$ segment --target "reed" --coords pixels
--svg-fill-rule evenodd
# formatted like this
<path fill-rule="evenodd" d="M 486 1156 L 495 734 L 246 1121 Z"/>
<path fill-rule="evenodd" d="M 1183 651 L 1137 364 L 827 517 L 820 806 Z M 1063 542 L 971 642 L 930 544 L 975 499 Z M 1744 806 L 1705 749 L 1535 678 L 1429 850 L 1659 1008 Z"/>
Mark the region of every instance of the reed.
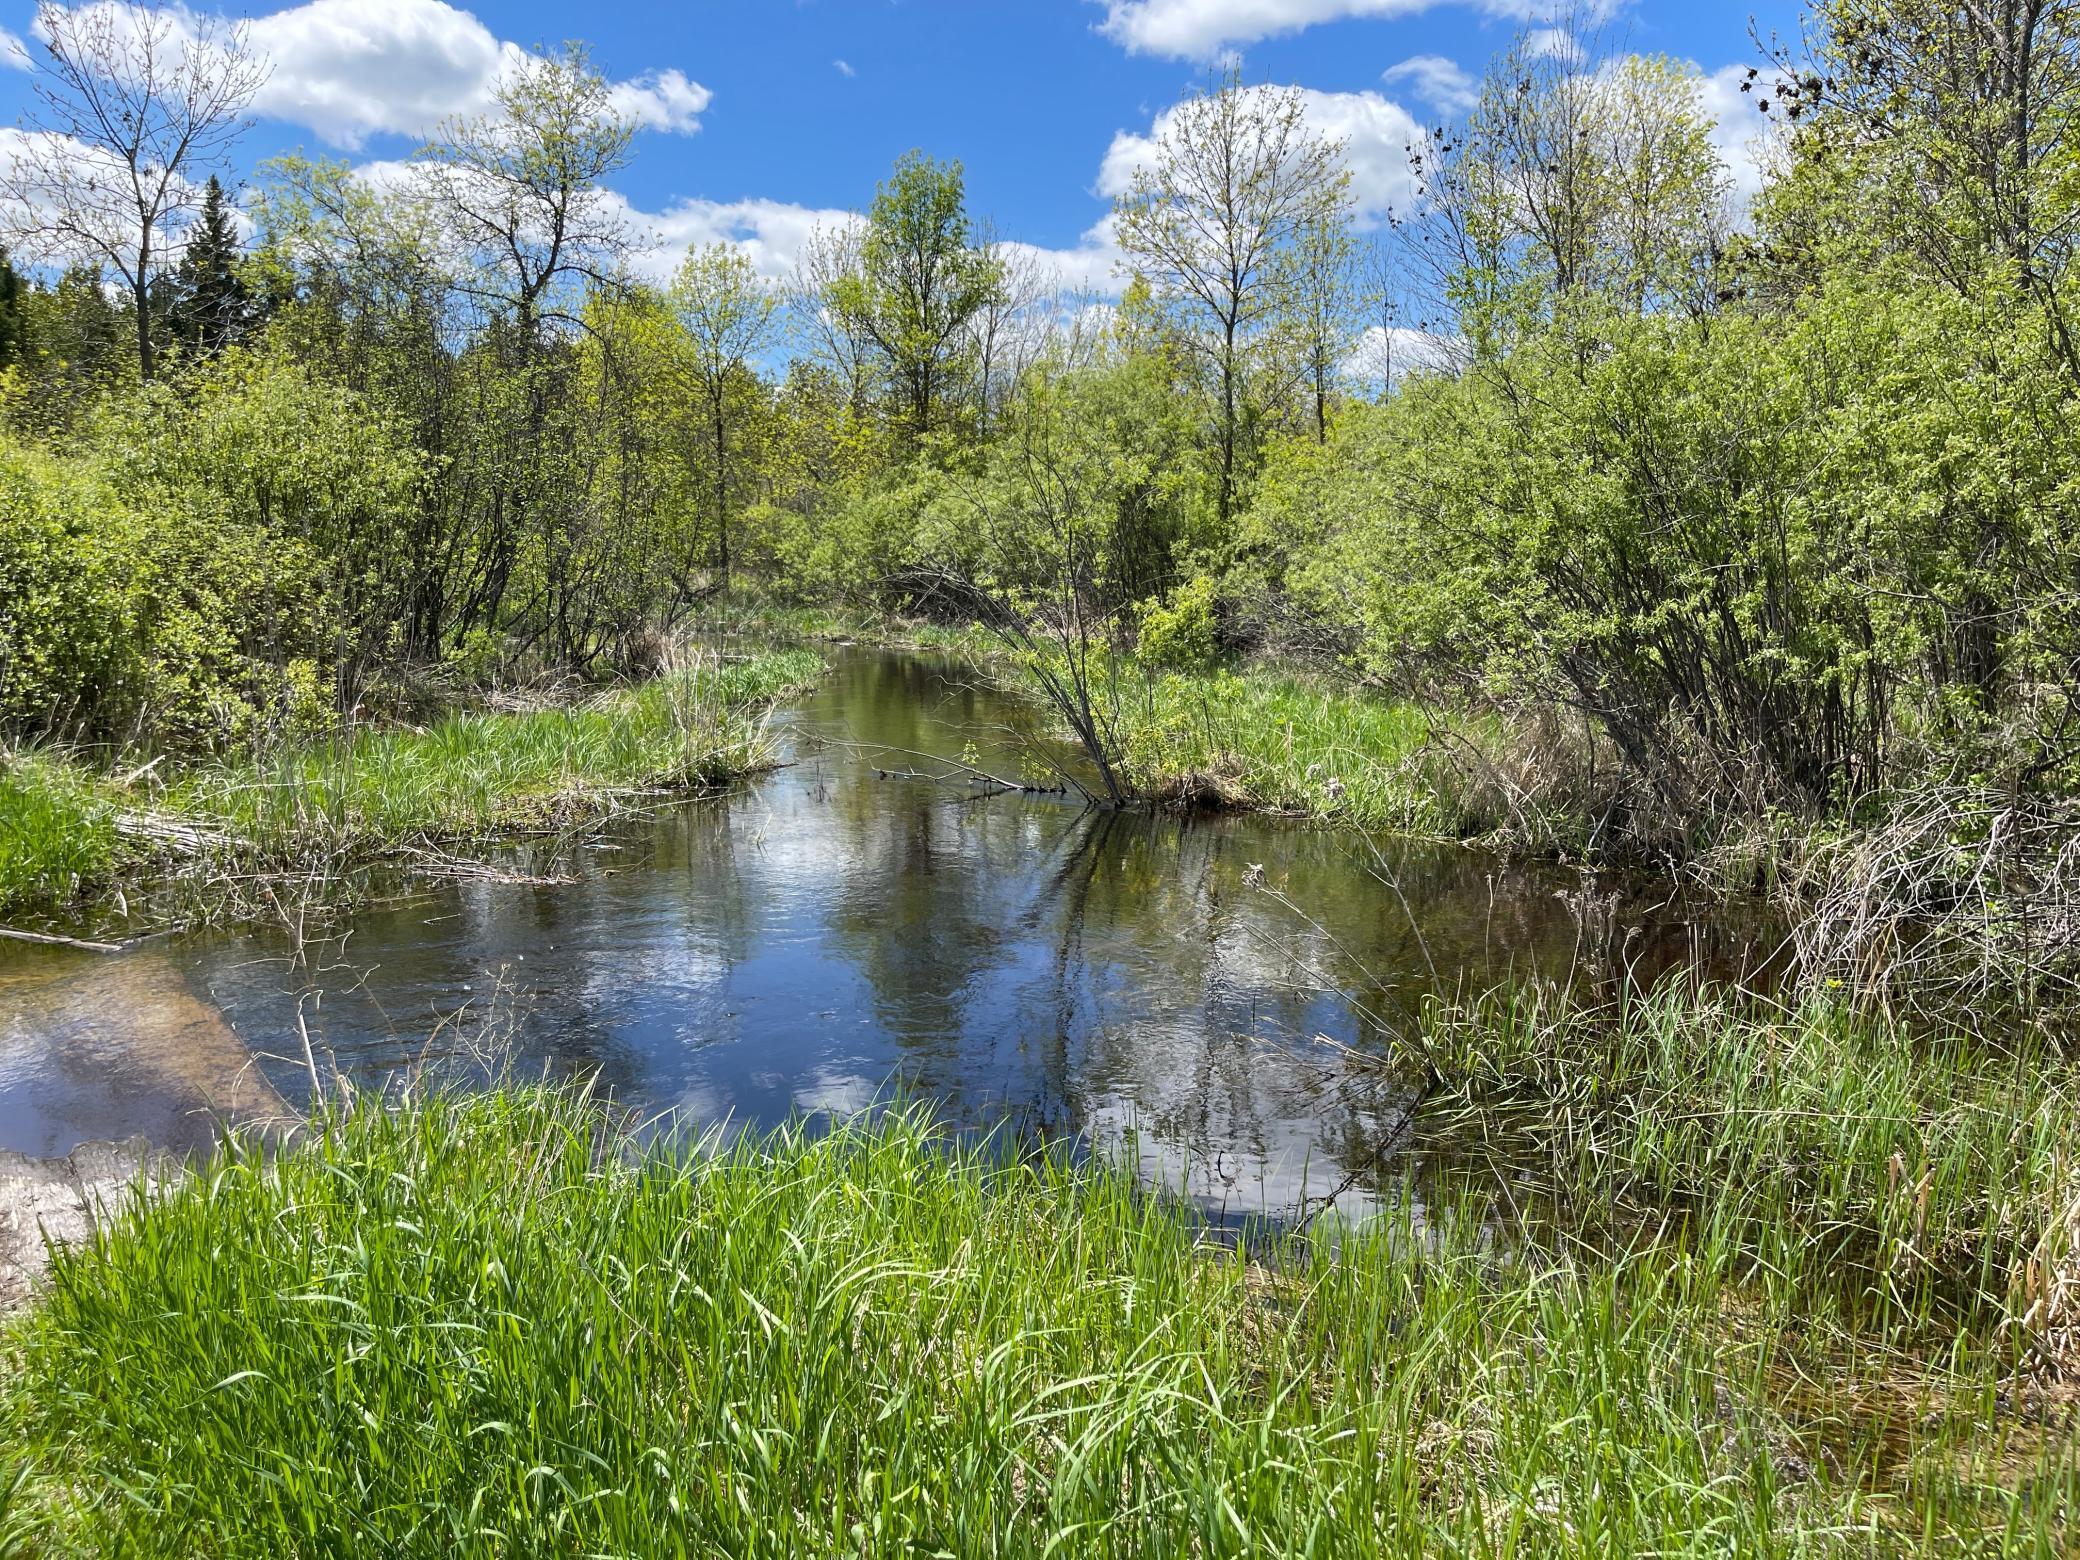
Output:
<path fill-rule="evenodd" d="M 1436 1004 L 1398 1048 L 1407 1061 L 1434 1071 L 1433 1127 L 1452 1119 L 1499 1154 L 1539 1165 L 1573 1226 L 1636 1231 L 1644 1222 L 1680 1226 L 1682 1239 L 1735 1278 L 1754 1281 L 1812 1324 L 1910 1344 L 1959 1325 L 1976 1328 L 2017 1367 L 2044 1363 L 2080 1374 L 2062 1331 L 2080 1319 L 2080 1289 L 2050 1308 L 2040 1304 L 2066 1273 L 2080 1281 L 2080 1250 L 2067 1233 L 2080 1206 L 2080 1064 L 2034 1030 L 2001 1038 L 1917 1027 L 1827 996 L 1782 1006 L 1737 991 L 1697 994 L 1672 986 L 1588 1004 L 1554 987 L 1517 986 L 1467 1005 Z"/>

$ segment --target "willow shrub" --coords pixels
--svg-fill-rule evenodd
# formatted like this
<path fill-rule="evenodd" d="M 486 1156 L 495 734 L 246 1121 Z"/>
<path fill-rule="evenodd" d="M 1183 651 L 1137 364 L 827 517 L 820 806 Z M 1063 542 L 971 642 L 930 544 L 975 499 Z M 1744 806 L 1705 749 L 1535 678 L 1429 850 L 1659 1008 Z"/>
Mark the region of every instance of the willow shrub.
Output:
<path fill-rule="evenodd" d="M 1457 376 L 1414 380 L 1385 407 L 1353 409 L 1326 449 L 1276 463 L 1246 533 L 1277 558 L 1275 580 L 1324 616 L 1361 625 L 1364 662 L 1380 676 L 1442 666 L 1506 695 L 1564 701 L 1593 715 L 1629 762 L 1683 812 L 1767 798 L 1826 803 L 1890 781 L 1934 751 L 1973 766 L 2000 727 L 2057 729 L 2058 708 L 2038 710 L 2076 654 L 2070 497 L 2076 478 L 2070 402 L 2037 333 L 2001 306 L 2004 283 L 1994 276 L 1975 305 L 1947 293 L 1835 283 L 1782 317 L 1571 317 Z"/>
<path fill-rule="evenodd" d="M 359 566 L 340 540 L 357 487 L 359 450 L 325 458 L 323 396 L 264 376 L 240 377 L 227 367 L 222 380 L 190 389 L 185 400 L 161 386 L 100 410 L 65 452 L 0 430 L 0 731 L 118 749 L 193 751 L 224 748 L 315 723 L 329 704 L 337 655 L 357 634 L 345 620 Z"/>

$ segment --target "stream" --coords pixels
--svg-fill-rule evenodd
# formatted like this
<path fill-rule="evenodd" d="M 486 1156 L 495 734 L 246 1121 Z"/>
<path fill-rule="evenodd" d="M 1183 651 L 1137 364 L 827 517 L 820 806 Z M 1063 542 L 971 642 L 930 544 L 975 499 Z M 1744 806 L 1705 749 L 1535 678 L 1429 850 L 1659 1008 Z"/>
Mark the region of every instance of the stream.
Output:
<path fill-rule="evenodd" d="M 1131 1146 L 1142 1173 L 1184 1193 L 1215 1218 L 1286 1217 L 1328 1201 L 1355 1218 L 1391 1194 L 1427 1151 L 1407 1126 L 1412 1084 L 1375 1060 L 1383 1030 L 1405 1022 L 1431 993 L 1467 995 L 1512 976 L 1608 980 L 1621 965 L 1646 978 L 1679 966 L 1729 972 L 1761 960 L 1760 937 L 1720 912 L 1555 867 L 1514 865 L 1477 850 L 1264 817 L 1086 809 L 1073 794 L 988 793 L 942 759 L 1001 774 L 1036 773 L 1032 707 L 956 663 L 930 656 L 841 647 L 819 686 L 773 719 L 785 766 L 722 796 L 663 807 L 573 847 L 514 851 L 478 877 L 440 882 L 352 914 L 306 942 L 277 927 L 170 937 L 119 955 L 0 943 L 0 1149 L 59 1156 L 86 1142 L 141 1136 L 177 1152 L 206 1144 L 218 1119 L 259 1119 L 309 1097 L 298 1006 L 318 1057 L 368 1088 L 415 1067 L 593 1075 L 622 1104 L 693 1128 L 845 1115 L 899 1095 L 924 1101 L 959 1129 L 1008 1128 L 1079 1150 Z"/>

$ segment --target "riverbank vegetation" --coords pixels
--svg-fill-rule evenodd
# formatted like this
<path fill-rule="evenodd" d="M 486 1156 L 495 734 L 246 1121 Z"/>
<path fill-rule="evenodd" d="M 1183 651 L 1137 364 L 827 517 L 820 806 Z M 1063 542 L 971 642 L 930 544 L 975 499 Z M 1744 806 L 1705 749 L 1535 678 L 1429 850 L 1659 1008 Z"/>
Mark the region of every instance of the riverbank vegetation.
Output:
<path fill-rule="evenodd" d="M 632 1150 L 597 1104 L 572 1091 L 513 1089 L 363 1108 L 319 1124 L 298 1153 L 229 1144 L 175 1192 L 135 1205 L 93 1245 L 59 1255 L 44 1304 L 11 1332 L 0 1414 L 31 1469 L 15 1501 L 78 1552 L 173 1552 L 204 1530 L 229 1548 L 297 1548 L 313 1536 L 400 1553 L 647 1552 L 1268 1553 L 1492 1554 L 2066 1552 L 2080 1494 L 2069 1403 L 2022 1372 L 2049 1312 L 2004 1330 L 2041 1212 L 1940 1143 L 1899 1163 L 1852 1118 L 1808 1113 L 1768 1140 L 1769 1179 L 1731 1178 L 1711 1127 L 1608 1140 L 1634 1170 L 1680 1184 L 1682 1216 L 1617 1227 L 1598 1250 L 1499 1235 L 1492 1178 L 1426 1189 L 1420 1236 L 1408 1210 L 1331 1244 L 1286 1234 L 1226 1246 L 1125 1172 L 960 1145 L 915 1111 L 731 1142 L 687 1160 Z M 1693 1065 L 1647 1037 L 1666 1019 L 1642 1009 L 1633 1086 L 1707 1102 L 1660 1068 Z M 1853 1019 L 1812 1011 L 1782 1020 L 1787 1043 L 1817 1056 L 1853 1034 Z M 1740 1084 L 1708 1103 L 1743 1118 L 1756 1099 Z M 2079 1098 L 2066 1083 L 2053 1094 L 2066 1131 Z M 1556 1131 L 1595 1135 L 1581 1112 Z"/>
<path fill-rule="evenodd" d="M 248 909 L 270 879 L 325 881 L 374 862 L 442 867 L 460 850 L 482 849 L 515 837 L 597 824 L 614 814 L 755 772 L 773 759 L 764 719 L 774 700 L 809 683 L 822 670 L 819 656 L 795 649 L 724 660 L 699 653 L 634 687 L 501 712 L 463 707 L 418 723 L 355 725 L 262 748 L 250 757 L 195 761 L 167 781 L 151 773 L 98 777 L 77 765 L 38 755 L 13 756 L 0 774 L 0 913 L 53 913 L 88 906 L 114 892 L 138 896 L 140 911 L 177 887 L 181 920 L 216 919 Z"/>

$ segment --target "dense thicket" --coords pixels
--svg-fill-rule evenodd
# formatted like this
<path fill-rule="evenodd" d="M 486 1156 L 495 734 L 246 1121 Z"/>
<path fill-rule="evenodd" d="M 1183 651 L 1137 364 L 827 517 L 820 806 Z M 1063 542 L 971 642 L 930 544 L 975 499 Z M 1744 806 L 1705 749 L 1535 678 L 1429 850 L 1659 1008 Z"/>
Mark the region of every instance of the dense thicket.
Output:
<path fill-rule="evenodd" d="M 1420 193 L 1406 212 L 1357 211 L 1339 147 L 1309 130 L 1299 95 L 1220 76 L 1170 114 L 1117 208 L 1124 292 L 1115 304 L 1067 292 L 967 208 L 960 166 L 907 155 L 854 223 L 817 234 L 783 281 L 724 249 L 695 252 L 665 287 L 637 279 L 636 238 L 604 184 L 629 158 L 632 132 L 580 50 L 532 58 L 484 116 L 447 125 L 400 179 L 373 187 L 341 167 L 288 159 L 267 166 L 248 200 L 256 237 L 239 252 L 218 191 L 201 200 L 184 257 L 147 290 L 144 325 L 86 270 L 0 287 L 0 352 L 9 361 L 0 528 L 0 716 L 13 731 L 141 747 L 220 744 L 362 702 L 398 667 L 636 669 L 715 590 L 981 616 L 1036 654 L 1094 745 L 1112 740 L 1094 686 L 1116 654 L 1187 667 L 1254 650 L 1302 652 L 1419 695 L 1563 708 L 1663 816 L 1836 809 L 1931 773 L 2037 792 L 2069 789 L 2080 748 L 2074 232 L 2080 49 L 2072 3 L 1980 10 L 1906 0 L 1820 0 L 1797 52 L 1759 62 L 1747 88 L 1773 164 L 1758 194 L 1737 196 L 1690 66 L 1515 46 L 1495 59 L 1471 113 L 1409 150 Z"/>

